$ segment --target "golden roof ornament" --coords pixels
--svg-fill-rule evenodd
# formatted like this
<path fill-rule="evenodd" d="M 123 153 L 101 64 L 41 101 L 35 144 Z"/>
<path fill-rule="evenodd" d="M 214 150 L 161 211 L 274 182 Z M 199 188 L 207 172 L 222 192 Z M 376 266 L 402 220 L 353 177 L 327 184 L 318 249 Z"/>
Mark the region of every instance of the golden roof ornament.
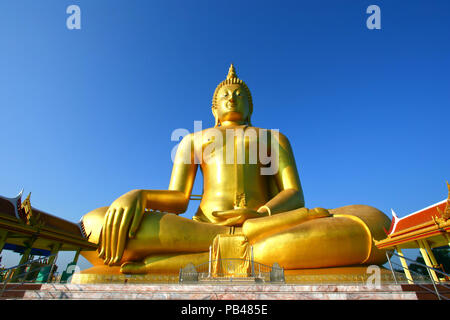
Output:
<path fill-rule="evenodd" d="M 34 226 L 40 225 L 42 222 L 40 218 L 40 213 L 34 214 L 32 208 L 30 200 L 31 192 L 30 192 L 26 199 L 21 204 L 21 209 L 23 210 L 24 214 L 25 222 L 27 225 Z"/>
<path fill-rule="evenodd" d="M 449 219 L 450 217 L 450 185 L 448 181 L 447 180 L 448 196 L 446 203 L 446 206 L 443 212 L 440 208 L 436 208 L 440 216 L 440 219 L 438 220 L 443 220 L 445 221 Z"/>

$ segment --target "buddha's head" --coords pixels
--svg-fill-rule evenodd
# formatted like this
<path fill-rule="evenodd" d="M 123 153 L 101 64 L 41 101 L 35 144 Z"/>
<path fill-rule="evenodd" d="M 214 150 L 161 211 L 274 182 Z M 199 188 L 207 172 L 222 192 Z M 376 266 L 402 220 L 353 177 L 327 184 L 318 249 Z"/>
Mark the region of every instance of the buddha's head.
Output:
<path fill-rule="evenodd" d="M 230 121 L 244 123 L 251 125 L 250 121 L 253 108 L 252 100 L 250 91 L 245 83 L 237 77 L 234 67 L 231 63 L 226 80 L 222 81 L 217 87 L 213 95 L 212 110 L 215 120 L 215 127 L 226 121 Z"/>

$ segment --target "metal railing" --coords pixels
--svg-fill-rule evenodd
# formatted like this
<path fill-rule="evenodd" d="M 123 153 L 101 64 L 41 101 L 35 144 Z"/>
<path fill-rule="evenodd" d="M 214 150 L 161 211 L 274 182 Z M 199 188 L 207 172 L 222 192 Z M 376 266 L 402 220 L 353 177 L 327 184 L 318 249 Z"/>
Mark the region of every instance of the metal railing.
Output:
<path fill-rule="evenodd" d="M 2 287 L 0 293 L 1 298 L 3 296 L 4 292 L 12 290 L 23 285 L 28 280 L 28 276 L 32 273 L 39 273 L 43 268 L 50 267 L 47 278 L 45 282 L 49 282 L 50 278 L 53 273 L 56 261 L 57 253 L 49 256 L 40 258 L 33 260 L 28 261 L 25 263 L 17 265 L 12 267 L 6 268 L 0 270 L 0 274 L 3 278 L 2 283 Z M 33 264 L 42 264 L 42 263 L 52 257 L 56 257 L 51 265 L 47 264 L 41 265 L 43 266 L 33 268 Z M 27 282 L 35 283 L 36 279 L 32 279 Z M 8 283 L 13 284 L 17 284 L 8 287 Z"/>
<path fill-rule="evenodd" d="M 202 263 L 196 266 L 192 265 L 188 268 L 184 268 L 180 269 L 179 282 L 184 282 L 188 279 L 196 279 L 193 281 L 223 281 L 238 282 L 249 279 L 259 282 L 284 282 L 284 269 L 275 264 L 272 266 L 268 266 L 250 259 L 224 258 L 225 259 L 212 260 Z"/>
<path fill-rule="evenodd" d="M 439 300 L 443 299 L 446 300 L 450 300 L 450 298 L 448 298 L 439 293 L 437 285 L 441 286 L 447 289 L 450 289 L 450 286 L 445 284 L 440 281 L 435 281 L 431 273 L 433 271 L 442 275 L 447 279 L 450 278 L 450 275 L 442 271 L 435 268 L 430 267 L 426 265 L 400 255 L 392 251 L 392 255 L 393 255 L 411 262 L 410 265 L 415 264 L 420 266 L 426 269 L 429 277 L 434 289 L 434 291 L 416 282 L 412 279 L 415 285 L 416 285 L 427 291 L 435 294 Z M 404 269 L 403 265 L 394 262 L 390 259 L 388 251 L 386 254 L 393 276 L 395 283 L 399 284 L 395 275 L 395 271 L 392 264 L 399 266 Z M 409 272 L 422 276 L 422 274 L 408 268 Z"/>
<path fill-rule="evenodd" d="M 270 273 L 272 268 L 252 260 L 239 259 L 229 258 L 224 259 L 216 260 L 211 260 L 205 263 L 196 266 L 197 272 L 207 274 L 210 276 L 212 275 L 212 264 L 218 264 L 219 266 L 218 270 L 215 272 L 215 276 L 229 276 L 233 275 L 236 277 L 254 277 L 261 274 L 266 273 Z"/>

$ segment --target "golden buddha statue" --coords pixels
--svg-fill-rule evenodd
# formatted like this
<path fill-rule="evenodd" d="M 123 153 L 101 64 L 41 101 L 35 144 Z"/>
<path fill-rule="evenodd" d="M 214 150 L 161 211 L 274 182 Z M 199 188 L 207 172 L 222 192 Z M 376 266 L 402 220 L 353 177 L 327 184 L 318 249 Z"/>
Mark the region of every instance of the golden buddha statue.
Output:
<path fill-rule="evenodd" d="M 178 147 L 168 190 L 133 190 L 116 199 L 109 207 L 102 207 L 88 213 L 81 219 L 90 240 L 99 244 L 98 251 L 86 251 L 81 254 L 95 266 L 120 266 L 121 273 L 132 274 L 159 272 L 177 272 L 189 263 L 199 264 L 208 261 L 210 247 L 217 235 L 242 235 L 253 248 L 254 261 L 268 265 L 277 263 L 286 270 L 376 264 L 383 264 L 386 260 L 385 252 L 376 248 L 372 241 L 385 238 L 384 228 L 389 229 L 390 221 L 381 211 L 369 206 L 355 205 L 326 210 L 322 208 L 308 209 L 304 207 L 303 193 L 292 149 L 287 138 L 275 130 L 269 130 L 253 127 L 250 121 L 253 109 L 251 94 L 246 84 L 236 76 L 235 68 L 231 65 L 227 78 L 218 85 L 213 95 L 212 112 L 215 118 L 215 126 L 183 137 Z M 187 210 L 197 170 L 199 165 L 203 175 L 203 192 L 198 210 L 192 220 L 178 216 Z M 259 147 L 259 154 L 255 150 L 254 145 Z M 267 153 L 260 152 L 266 147 Z"/>

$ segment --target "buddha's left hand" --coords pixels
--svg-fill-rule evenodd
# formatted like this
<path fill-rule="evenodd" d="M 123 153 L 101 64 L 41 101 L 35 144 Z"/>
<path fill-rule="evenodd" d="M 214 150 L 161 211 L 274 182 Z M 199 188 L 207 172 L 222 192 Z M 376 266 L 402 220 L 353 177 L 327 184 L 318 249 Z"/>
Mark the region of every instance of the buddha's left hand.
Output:
<path fill-rule="evenodd" d="M 220 219 L 226 219 L 216 223 L 217 225 L 230 226 L 239 226 L 243 224 L 246 220 L 256 218 L 262 217 L 266 215 L 265 213 L 260 213 L 254 210 L 243 208 L 245 209 L 236 209 L 223 211 L 219 212 L 217 211 L 212 213 L 213 216 Z"/>

